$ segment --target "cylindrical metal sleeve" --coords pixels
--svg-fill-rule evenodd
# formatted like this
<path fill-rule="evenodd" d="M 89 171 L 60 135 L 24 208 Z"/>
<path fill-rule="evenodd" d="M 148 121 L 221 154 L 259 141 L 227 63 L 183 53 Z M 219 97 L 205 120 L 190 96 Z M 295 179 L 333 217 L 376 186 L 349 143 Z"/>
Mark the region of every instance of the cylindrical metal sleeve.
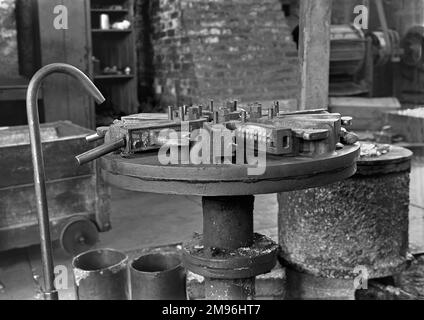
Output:
<path fill-rule="evenodd" d="M 132 300 L 186 300 L 185 279 L 186 277 L 185 270 L 182 266 L 180 257 L 175 254 L 161 254 L 150 254 L 139 257 L 132 262 L 130 267 L 131 279 Z"/>
<path fill-rule="evenodd" d="M 124 253 L 109 249 L 104 249 L 100 250 L 94 250 L 83 253 L 74 258 L 72 262 L 76 295 L 76 300 L 129 300 L 129 294 L 128 258 Z"/>

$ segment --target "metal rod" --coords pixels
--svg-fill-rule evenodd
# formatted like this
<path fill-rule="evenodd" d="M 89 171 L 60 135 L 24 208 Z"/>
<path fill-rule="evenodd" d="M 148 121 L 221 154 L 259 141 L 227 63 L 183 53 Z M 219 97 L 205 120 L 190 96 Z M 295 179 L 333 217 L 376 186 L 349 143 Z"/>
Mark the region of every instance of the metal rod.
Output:
<path fill-rule="evenodd" d="M 38 112 L 38 103 L 37 98 L 39 89 L 44 78 L 53 73 L 64 73 L 72 76 L 80 82 L 90 95 L 92 95 L 98 103 L 102 103 L 105 99 L 100 92 L 86 75 L 76 68 L 70 65 L 59 63 L 55 63 L 43 67 L 33 76 L 29 84 L 26 99 L 27 116 L 28 120 L 32 159 L 34 170 L 34 179 L 36 199 L 36 203 L 39 227 L 41 252 L 44 280 L 44 298 L 47 300 L 58 300 L 58 293 L 54 285 L 54 270 L 51 241 L 50 228 L 45 182 L 45 172 L 40 132 L 40 128 Z"/>
<path fill-rule="evenodd" d="M 214 124 L 218 124 L 219 122 L 219 113 L 218 111 L 214 111 L 213 114 L 213 122 Z"/>
<path fill-rule="evenodd" d="M 233 105 L 233 110 L 231 111 L 236 112 L 238 108 L 238 101 L 236 100 L 234 100 Z"/>
<path fill-rule="evenodd" d="M 126 145 L 125 139 L 123 138 L 112 142 L 103 144 L 95 148 L 75 157 L 79 165 L 82 165 L 92 161 L 101 157 L 107 154 L 117 150 Z"/>
<path fill-rule="evenodd" d="M 174 119 L 174 113 L 173 113 L 174 111 L 172 106 L 168 106 L 168 120 L 170 120 L 170 121 Z"/>
<path fill-rule="evenodd" d="M 277 116 L 279 115 L 280 111 L 279 101 L 275 101 L 274 103 L 274 107 L 275 113 Z"/>
<path fill-rule="evenodd" d="M 88 143 L 90 143 L 100 140 L 104 138 L 104 136 L 102 136 L 97 133 L 90 135 L 85 138 Z"/>
<path fill-rule="evenodd" d="M 185 114 L 184 107 L 179 107 L 179 115 L 180 121 L 185 121 Z"/>
<path fill-rule="evenodd" d="M 244 123 L 247 121 L 247 112 L 246 110 L 242 110 L 241 113 L 241 122 Z"/>

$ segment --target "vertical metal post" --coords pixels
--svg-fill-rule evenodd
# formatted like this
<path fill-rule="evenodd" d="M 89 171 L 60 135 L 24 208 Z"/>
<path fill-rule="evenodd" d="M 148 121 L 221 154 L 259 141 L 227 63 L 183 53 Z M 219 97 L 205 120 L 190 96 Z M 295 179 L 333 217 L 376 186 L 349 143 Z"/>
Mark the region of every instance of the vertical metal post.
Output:
<path fill-rule="evenodd" d="M 250 247 L 253 243 L 253 216 L 254 196 L 234 196 L 232 197 L 203 197 L 202 201 L 203 207 L 203 217 L 204 246 L 213 249 L 210 251 L 233 250 L 244 247 Z M 253 299 L 254 295 L 255 278 L 225 280 L 219 279 L 207 278 L 205 281 L 205 291 L 206 299 L 219 300 L 240 300 Z"/>
<path fill-rule="evenodd" d="M 302 0 L 300 3 L 300 31 L 299 48 L 300 70 L 300 77 L 299 110 L 308 110 L 313 109 L 328 108 L 329 80 L 330 50 L 330 40 L 331 8 L 332 0 Z"/>

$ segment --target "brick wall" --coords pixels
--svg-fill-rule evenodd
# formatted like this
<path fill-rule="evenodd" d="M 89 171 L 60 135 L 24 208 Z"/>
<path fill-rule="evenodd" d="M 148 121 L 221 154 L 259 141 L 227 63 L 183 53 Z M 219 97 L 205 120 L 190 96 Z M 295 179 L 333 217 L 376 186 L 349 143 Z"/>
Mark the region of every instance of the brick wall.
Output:
<path fill-rule="evenodd" d="M 279 0 L 137 0 L 138 25 L 144 26 L 139 32 L 140 62 L 151 60 L 151 64 L 145 63 L 139 67 L 140 80 L 143 85 L 151 83 L 157 105 L 164 107 L 170 104 L 206 103 L 211 98 L 216 100 L 237 99 L 244 102 L 263 101 L 292 98 L 296 97 L 297 85 L 297 52 Z M 146 46 L 149 40 L 151 48 L 150 54 Z M 151 27 L 146 33 L 146 24 Z"/>

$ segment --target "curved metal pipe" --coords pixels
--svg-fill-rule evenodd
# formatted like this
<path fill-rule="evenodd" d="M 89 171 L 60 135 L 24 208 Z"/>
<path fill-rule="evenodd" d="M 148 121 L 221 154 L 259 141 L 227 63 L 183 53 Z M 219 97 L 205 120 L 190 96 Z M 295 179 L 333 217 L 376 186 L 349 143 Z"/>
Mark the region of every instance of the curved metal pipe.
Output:
<path fill-rule="evenodd" d="M 77 79 L 87 91 L 99 103 L 106 101 L 101 93 L 86 75 L 78 69 L 70 65 L 61 63 L 54 63 L 45 66 L 35 73 L 30 82 L 28 87 L 26 99 L 27 114 L 31 146 L 32 161 L 34 169 L 34 179 L 37 209 L 40 237 L 44 282 L 44 298 L 47 300 L 58 300 L 58 294 L 54 285 L 54 269 L 51 243 L 50 228 L 47 201 L 45 182 L 45 172 L 41 140 L 37 98 L 39 89 L 44 78 L 53 73 L 62 73 L 67 74 Z"/>

